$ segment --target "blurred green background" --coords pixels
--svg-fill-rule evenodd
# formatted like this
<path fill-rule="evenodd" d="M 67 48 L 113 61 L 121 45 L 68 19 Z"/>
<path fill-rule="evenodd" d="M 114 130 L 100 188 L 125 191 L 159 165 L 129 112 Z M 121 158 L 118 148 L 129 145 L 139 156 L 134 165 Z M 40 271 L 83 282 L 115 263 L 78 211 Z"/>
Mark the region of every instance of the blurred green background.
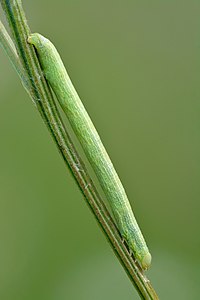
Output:
<path fill-rule="evenodd" d="M 199 78 L 200 56 L 200 20 L 199 16 L 200 2 L 193 0 L 144 1 L 124 0 L 106 1 L 82 0 L 36 1 L 23 1 L 29 24 L 33 32 L 39 32 L 50 38 L 59 50 L 71 77 L 103 140 L 126 189 L 138 220 L 153 256 L 153 263 L 148 275 L 161 299 L 199 299 L 200 289 L 199 285 L 200 241 L 199 229 L 200 161 L 200 101 Z M 1 138 L 0 157 L 0 299 L 5 300 L 61 300 L 140 299 L 114 254 L 84 201 L 81 194 L 58 152 L 47 130 L 4 53 L 1 48 L 0 55 L 0 134 Z"/>

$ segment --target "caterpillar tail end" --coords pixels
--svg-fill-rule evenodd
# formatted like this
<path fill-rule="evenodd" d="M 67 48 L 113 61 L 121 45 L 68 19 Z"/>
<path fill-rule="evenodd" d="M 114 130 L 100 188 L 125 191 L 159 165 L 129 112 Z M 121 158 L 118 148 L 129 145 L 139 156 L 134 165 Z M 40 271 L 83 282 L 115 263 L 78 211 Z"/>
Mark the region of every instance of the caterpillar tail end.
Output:
<path fill-rule="evenodd" d="M 40 35 L 36 33 L 32 34 L 30 34 L 28 38 L 28 43 L 35 45 L 37 43 L 38 43 Z"/>
<path fill-rule="evenodd" d="M 43 48 L 44 44 L 49 42 L 49 40 L 45 38 L 45 37 L 38 33 L 32 33 L 34 34 L 30 34 L 27 40 L 29 44 L 31 44 L 35 46 L 37 50 Z"/>
<path fill-rule="evenodd" d="M 150 253 L 148 252 L 143 258 L 141 262 L 142 268 L 145 270 L 149 269 L 149 268 L 151 264 L 152 258 Z"/>

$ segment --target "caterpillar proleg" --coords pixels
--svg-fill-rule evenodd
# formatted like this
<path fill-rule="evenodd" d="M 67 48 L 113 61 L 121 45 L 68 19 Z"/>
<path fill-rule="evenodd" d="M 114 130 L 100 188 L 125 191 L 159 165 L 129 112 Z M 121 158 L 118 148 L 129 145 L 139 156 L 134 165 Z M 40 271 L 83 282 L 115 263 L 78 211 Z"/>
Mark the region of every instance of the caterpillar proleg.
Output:
<path fill-rule="evenodd" d="M 34 33 L 28 38 L 28 42 L 34 45 L 37 51 L 40 63 L 46 78 L 54 92 L 74 131 L 86 155 L 96 174 L 100 184 L 107 198 L 116 221 L 119 230 L 122 236 L 125 240 L 129 248 L 134 254 L 135 258 L 139 261 L 143 269 L 147 269 L 151 263 L 151 256 L 133 213 L 125 191 L 112 163 L 91 120 L 80 99 L 69 77 L 62 61 L 55 47 L 48 39 L 37 33 Z"/>

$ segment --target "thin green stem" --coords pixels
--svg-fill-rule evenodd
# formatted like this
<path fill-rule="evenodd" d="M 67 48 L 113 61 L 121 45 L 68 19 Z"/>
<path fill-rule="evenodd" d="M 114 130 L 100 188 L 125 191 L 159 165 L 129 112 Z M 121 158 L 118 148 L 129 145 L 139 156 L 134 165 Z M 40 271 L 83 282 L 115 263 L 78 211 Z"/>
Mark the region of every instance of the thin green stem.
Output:
<path fill-rule="evenodd" d="M 5 28 L 1 21 L 0 22 L 0 44 L 3 48 L 10 60 L 15 69 L 23 82 L 24 79 L 24 71 L 21 64 L 14 44 L 8 33 Z"/>
<path fill-rule="evenodd" d="M 84 165 L 72 143 L 70 138 L 66 131 L 59 114 L 49 87 L 44 78 L 36 55 L 32 47 L 27 43 L 27 39 L 30 34 L 30 30 L 27 24 L 23 9 L 22 10 L 21 1 L 11 0 L 13 1 L 4 0 L 0 0 L 3 7 L 12 32 L 20 62 L 25 71 L 26 85 L 28 87 L 28 91 L 35 103 L 37 108 L 49 130 L 64 160 L 69 167 L 88 204 L 109 241 L 112 247 L 142 299 L 148 299 L 157 300 L 158 298 L 155 292 L 149 282 L 135 262 L 134 262 L 122 240 L 122 239 L 108 211 L 105 206 L 103 201 L 98 194 L 94 185 Z M 11 60 L 12 55 L 17 55 L 13 49 L 12 53 L 8 52 L 7 53 Z M 22 81 L 24 80 L 22 76 Z"/>

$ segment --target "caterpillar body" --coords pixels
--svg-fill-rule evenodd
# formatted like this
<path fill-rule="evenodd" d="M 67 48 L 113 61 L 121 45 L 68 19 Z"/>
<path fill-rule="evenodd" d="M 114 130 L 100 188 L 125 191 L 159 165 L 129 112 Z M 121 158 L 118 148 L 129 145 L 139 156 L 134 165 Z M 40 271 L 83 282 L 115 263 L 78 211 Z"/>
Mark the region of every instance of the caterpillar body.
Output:
<path fill-rule="evenodd" d="M 44 75 L 54 92 L 74 131 L 84 151 L 96 174 L 100 184 L 108 200 L 120 233 L 125 240 L 130 250 L 141 265 L 143 269 L 148 269 L 151 263 L 151 256 L 132 210 L 125 191 L 112 163 L 91 120 L 80 99 L 68 75 L 60 56 L 52 43 L 47 39 L 38 33 L 34 33 L 28 38 L 28 42 L 35 46 Z"/>

